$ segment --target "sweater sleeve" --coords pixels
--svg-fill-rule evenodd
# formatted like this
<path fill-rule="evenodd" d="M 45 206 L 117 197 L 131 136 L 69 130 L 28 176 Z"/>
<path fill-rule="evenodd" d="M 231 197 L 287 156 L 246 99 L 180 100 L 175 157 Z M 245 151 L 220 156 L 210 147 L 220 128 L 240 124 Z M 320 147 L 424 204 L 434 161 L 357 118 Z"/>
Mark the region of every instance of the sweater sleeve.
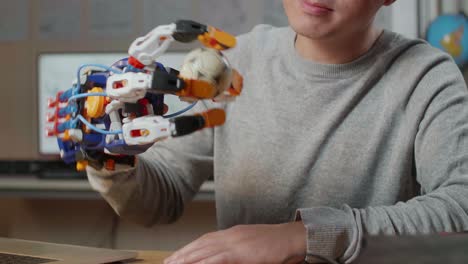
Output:
<path fill-rule="evenodd" d="M 362 208 L 352 208 L 346 205 L 339 209 L 326 207 L 320 208 L 305 208 L 297 210 L 297 219 L 301 219 L 305 225 L 307 230 L 308 254 L 316 254 L 339 260 L 344 263 L 349 263 L 355 259 L 359 253 L 363 235 L 385 234 L 390 235 L 408 235 L 444 232 L 456 232 L 468 230 L 468 92 L 464 80 L 455 64 L 449 58 L 438 62 L 423 76 L 415 89 L 422 91 L 427 94 L 427 100 L 421 103 L 423 109 L 414 143 L 414 169 L 417 181 L 421 186 L 420 195 L 406 201 L 402 201 L 393 205 Z M 414 176 L 414 172 L 408 172 L 408 177 Z M 311 256 L 309 262 L 315 261 Z"/>
<path fill-rule="evenodd" d="M 120 216 L 140 224 L 148 226 L 158 223 L 169 223 L 175 221 L 182 214 L 185 204 L 193 198 L 204 181 L 213 174 L 213 129 L 205 129 L 187 136 L 167 140 L 156 144 L 146 152 L 137 156 L 136 168 L 118 168 L 114 173 L 105 170 L 97 171 L 92 168 L 87 169 L 88 178 L 92 187 L 99 192 Z M 195 108 L 194 112 L 206 111 L 207 106 L 200 101 Z"/>

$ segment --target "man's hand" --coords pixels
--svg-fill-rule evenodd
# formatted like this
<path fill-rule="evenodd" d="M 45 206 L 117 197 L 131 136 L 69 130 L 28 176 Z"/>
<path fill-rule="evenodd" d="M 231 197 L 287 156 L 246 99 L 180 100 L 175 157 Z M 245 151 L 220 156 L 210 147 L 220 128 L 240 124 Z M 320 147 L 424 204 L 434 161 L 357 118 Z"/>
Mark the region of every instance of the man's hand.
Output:
<path fill-rule="evenodd" d="M 211 233 L 204 235 L 176 252 L 164 261 L 164 264 L 187 264 L 202 263 L 206 264 L 265 263 L 300 263 L 304 260 L 306 252 L 306 230 L 302 222 L 298 222 L 275 225 L 248 225 L 238 226 L 225 230 Z"/>

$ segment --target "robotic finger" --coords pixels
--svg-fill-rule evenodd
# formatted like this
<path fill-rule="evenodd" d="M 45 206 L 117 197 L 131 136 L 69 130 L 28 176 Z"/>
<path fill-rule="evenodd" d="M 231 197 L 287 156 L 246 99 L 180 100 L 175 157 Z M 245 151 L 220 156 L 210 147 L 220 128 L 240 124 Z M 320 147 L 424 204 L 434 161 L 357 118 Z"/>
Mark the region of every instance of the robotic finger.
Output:
<path fill-rule="evenodd" d="M 172 94 L 183 98 L 187 101 L 193 101 L 202 99 L 212 99 L 218 102 L 231 100 L 241 93 L 243 85 L 243 78 L 237 71 L 233 69 L 223 55 L 218 51 L 211 49 L 196 49 L 188 54 L 180 71 L 165 71 L 157 70 L 152 73 L 130 72 L 109 76 L 107 83 L 107 95 L 113 99 L 117 99 L 123 102 L 135 102 L 145 97 L 146 93 L 165 94 Z"/>
<path fill-rule="evenodd" d="M 225 112 L 221 109 L 212 109 L 199 114 L 187 116 L 183 116 L 170 119 L 165 119 L 160 116 L 146 116 L 135 119 L 131 122 L 123 125 L 123 135 L 125 142 L 129 145 L 143 145 L 150 144 L 172 137 L 177 137 L 187 135 L 204 128 L 211 128 L 217 126 L 223 125 L 225 121 Z"/>
<path fill-rule="evenodd" d="M 205 47 L 220 51 L 232 48 L 236 45 L 236 38 L 233 36 L 221 30 L 214 27 L 205 25 L 189 20 L 179 20 L 172 24 L 160 26 L 157 27 L 151 31 L 145 36 L 137 38 L 130 46 L 129 51 L 130 56 L 129 63 L 135 68 L 140 69 L 152 64 L 159 56 L 166 52 L 170 45 L 174 40 L 185 43 L 191 42 L 198 39 Z"/>

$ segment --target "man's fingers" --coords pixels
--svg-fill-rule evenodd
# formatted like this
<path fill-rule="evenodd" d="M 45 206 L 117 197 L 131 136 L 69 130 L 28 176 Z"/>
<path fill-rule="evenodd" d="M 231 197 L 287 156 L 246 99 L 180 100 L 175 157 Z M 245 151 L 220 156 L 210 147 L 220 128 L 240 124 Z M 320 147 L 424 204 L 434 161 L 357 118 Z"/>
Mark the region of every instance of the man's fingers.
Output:
<path fill-rule="evenodd" d="M 222 252 L 222 253 L 215 255 L 212 256 L 208 258 L 195 263 L 193 264 L 227 264 L 232 263 L 232 261 L 229 257 L 229 256 L 226 252 Z"/>
<path fill-rule="evenodd" d="M 223 253 L 223 249 L 222 248 L 214 247 L 206 247 L 199 250 L 196 250 L 183 255 L 181 255 L 172 260 L 173 263 L 178 263 L 191 264 L 195 263 L 202 262 L 216 255 Z M 168 264 L 172 264 L 171 262 Z"/>
<path fill-rule="evenodd" d="M 217 244 L 210 246 L 213 243 L 211 238 L 212 236 L 211 234 L 207 234 L 190 243 L 184 247 L 175 252 L 168 258 L 164 261 L 164 264 L 168 264 L 172 262 L 172 261 L 181 257 L 182 256 L 190 254 L 193 252 L 201 250 L 206 247 L 207 248 L 211 248 Z"/>

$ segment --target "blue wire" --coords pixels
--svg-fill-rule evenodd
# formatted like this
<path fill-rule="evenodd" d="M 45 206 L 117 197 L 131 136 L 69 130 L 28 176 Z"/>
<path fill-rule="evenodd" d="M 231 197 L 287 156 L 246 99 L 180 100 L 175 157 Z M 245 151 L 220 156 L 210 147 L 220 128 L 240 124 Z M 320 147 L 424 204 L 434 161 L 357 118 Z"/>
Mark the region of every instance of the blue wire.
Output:
<path fill-rule="evenodd" d="M 77 92 L 81 85 L 80 79 L 81 71 L 83 68 L 88 67 L 95 67 L 102 68 L 108 71 L 119 74 L 120 73 L 122 73 L 123 72 L 119 70 L 108 66 L 107 65 L 97 64 L 84 64 L 79 67 L 77 71 Z"/>
<path fill-rule="evenodd" d="M 186 108 L 174 113 L 168 115 L 164 115 L 163 118 L 170 118 L 175 117 L 184 113 L 188 111 L 194 107 L 197 103 L 199 101 L 197 101 L 193 103 L 187 107 Z"/>
<path fill-rule="evenodd" d="M 87 126 L 91 129 L 99 133 L 106 135 L 111 135 L 122 134 L 123 132 L 122 130 L 114 131 L 109 131 L 103 130 L 99 128 L 98 128 L 86 120 L 83 116 L 79 115 L 76 117 Z"/>
<path fill-rule="evenodd" d="M 70 97 L 68 100 L 69 102 L 77 99 L 85 98 L 91 96 L 104 96 L 104 97 L 108 95 L 105 93 L 81 93 L 83 94 L 78 94 Z"/>
<path fill-rule="evenodd" d="M 98 128 L 86 120 L 82 115 L 78 115 L 77 118 L 78 119 L 87 126 L 91 129 L 99 133 L 106 135 L 111 135 L 122 134 L 123 132 L 122 130 L 114 131 L 108 131 Z M 165 119 L 175 117 L 184 113 L 188 111 L 194 107 L 197 103 L 198 102 L 195 102 L 193 103 L 184 109 L 179 111 L 172 114 L 163 116 Z"/>

